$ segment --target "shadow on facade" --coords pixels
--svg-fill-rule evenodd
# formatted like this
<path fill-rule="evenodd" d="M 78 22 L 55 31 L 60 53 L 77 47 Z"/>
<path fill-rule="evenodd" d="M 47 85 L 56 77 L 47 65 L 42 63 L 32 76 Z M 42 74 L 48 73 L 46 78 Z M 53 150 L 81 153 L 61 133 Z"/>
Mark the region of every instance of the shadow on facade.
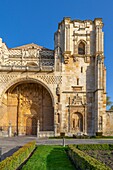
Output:
<path fill-rule="evenodd" d="M 95 123 L 94 125 L 95 119 L 94 121 L 95 117 L 95 92 L 94 94 L 95 88 L 95 59 L 94 57 L 90 57 L 89 62 L 89 66 L 87 66 L 86 75 L 86 127 L 88 135 L 90 135 L 94 134 L 95 128 Z"/>
<path fill-rule="evenodd" d="M 41 85 L 37 83 L 27 82 L 23 82 L 25 83 L 18 84 L 9 88 L 6 93 L 7 99 L 7 101 L 5 101 L 7 105 L 7 120 L 8 120 L 7 124 L 11 124 L 12 129 L 12 133 L 15 135 L 37 135 L 37 123 L 39 120 L 40 126 L 40 131 L 54 131 L 54 110 L 51 97 L 48 91 Z M 8 130 L 9 126 L 6 127 L 2 127 L 2 131 L 9 131 Z"/>

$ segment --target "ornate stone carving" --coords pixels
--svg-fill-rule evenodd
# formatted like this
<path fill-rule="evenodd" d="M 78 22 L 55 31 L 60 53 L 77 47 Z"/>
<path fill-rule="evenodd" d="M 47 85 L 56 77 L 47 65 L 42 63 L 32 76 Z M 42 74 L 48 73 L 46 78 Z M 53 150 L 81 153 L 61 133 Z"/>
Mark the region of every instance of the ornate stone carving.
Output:
<path fill-rule="evenodd" d="M 0 61 L 2 66 L 25 66 L 29 63 L 33 63 L 33 62 L 37 65 L 34 66 L 51 66 L 53 67 L 54 65 L 54 52 L 51 50 L 41 47 L 37 46 L 39 45 L 33 44 L 29 44 L 24 46 L 23 46 L 12 49 L 6 49 L 8 48 L 4 46 L 2 49 L 0 47 L 1 52 L 0 50 Z M 35 67 L 33 66 L 35 65 L 29 65 L 29 67 Z"/>
<path fill-rule="evenodd" d="M 22 50 L 22 57 L 36 57 L 34 58 L 39 57 L 39 50 L 35 49 L 29 49 L 27 50 Z"/>
<path fill-rule="evenodd" d="M 59 84 L 57 84 L 56 93 L 58 95 L 60 95 L 60 89 Z"/>
<path fill-rule="evenodd" d="M 65 51 L 63 55 L 64 57 L 64 63 L 67 64 L 68 64 L 70 55 L 72 53 L 69 51 Z"/>
<path fill-rule="evenodd" d="M 78 96 L 78 93 L 77 95 L 73 97 L 71 104 L 72 105 L 81 105 L 82 103 L 82 97 L 80 96 Z"/>
<path fill-rule="evenodd" d="M 64 54 L 64 63 L 67 64 L 68 64 L 69 60 L 69 54 Z"/>
<path fill-rule="evenodd" d="M 37 78 L 41 79 L 47 83 L 48 84 L 59 84 L 57 83 L 61 84 L 62 82 L 62 76 L 47 76 L 43 75 L 45 76 L 41 75 L 39 76 L 38 74 Z"/>

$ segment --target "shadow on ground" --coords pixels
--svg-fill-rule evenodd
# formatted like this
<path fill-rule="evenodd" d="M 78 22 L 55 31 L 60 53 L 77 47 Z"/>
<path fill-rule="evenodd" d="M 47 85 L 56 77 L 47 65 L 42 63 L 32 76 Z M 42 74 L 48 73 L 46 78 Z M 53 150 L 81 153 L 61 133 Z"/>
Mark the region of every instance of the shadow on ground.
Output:
<path fill-rule="evenodd" d="M 16 147 L 3 154 L 1 157 L 1 161 L 2 161 L 13 154 L 15 152 L 22 147 L 20 146 L 16 146 Z"/>

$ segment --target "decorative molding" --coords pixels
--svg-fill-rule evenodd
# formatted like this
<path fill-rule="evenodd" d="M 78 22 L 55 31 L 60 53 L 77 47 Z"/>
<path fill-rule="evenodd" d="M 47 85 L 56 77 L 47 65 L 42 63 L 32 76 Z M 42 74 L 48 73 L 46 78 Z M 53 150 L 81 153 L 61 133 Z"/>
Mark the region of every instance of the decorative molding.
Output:
<path fill-rule="evenodd" d="M 49 76 L 41 75 L 37 75 L 37 78 L 42 80 L 46 82 L 48 84 L 61 84 L 62 82 L 62 76 Z"/>
<path fill-rule="evenodd" d="M 48 84 L 61 84 L 62 82 L 62 76 L 57 76 L 47 75 L 49 76 L 45 75 L 36 75 L 32 77 L 32 75 L 28 75 L 26 76 L 28 77 L 24 77 L 27 75 L 24 75 L 23 74 L 22 78 L 31 78 L 42 80 Z M 13 80 L 19 79 L 19 76 L 21 75 L 15 74 L 7 74 L 9 75 L 5 74 L 1 74 L 0 77 L 0 83 L 5 83 L 9 82 Z"/>

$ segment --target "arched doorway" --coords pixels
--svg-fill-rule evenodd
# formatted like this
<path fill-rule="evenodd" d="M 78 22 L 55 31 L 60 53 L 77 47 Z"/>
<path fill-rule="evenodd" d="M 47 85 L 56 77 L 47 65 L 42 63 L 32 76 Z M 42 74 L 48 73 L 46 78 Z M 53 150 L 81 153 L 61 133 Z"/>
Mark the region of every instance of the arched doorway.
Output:
<path fill-rule="evenodd" d="M 28 117 L 26 121 L 26 135 L 36 135 L 37 133 L 37 118 L 35 117 Z"/>
<path fill-rule="evenodd" d="M 13 127 L 18 135 L 36 135 L 37 133 L 37 122 L 39 119 L 40 127 L 40 131 L 54 131 L 54 110 L 52 102 L 52 99 L 49 92 L 48 91 L 44 86 L 38 83 L 30 82 L 28 82 L 24 81 L 26 82 L 21 82 L 12 86 L 8 89 L 6 93 L 7 99 L 6 103 L 7 105 L 7 119 L 12 123 L 12 127 Z"/>
<path fill-rule="evenodd" d="M 81 113 L 77 112 L 76 112 L 72 114 L 72 124 L 71 122 L 72 127 L 72 131 L 77 132 L 83 132 L 83 117 Z"/>

